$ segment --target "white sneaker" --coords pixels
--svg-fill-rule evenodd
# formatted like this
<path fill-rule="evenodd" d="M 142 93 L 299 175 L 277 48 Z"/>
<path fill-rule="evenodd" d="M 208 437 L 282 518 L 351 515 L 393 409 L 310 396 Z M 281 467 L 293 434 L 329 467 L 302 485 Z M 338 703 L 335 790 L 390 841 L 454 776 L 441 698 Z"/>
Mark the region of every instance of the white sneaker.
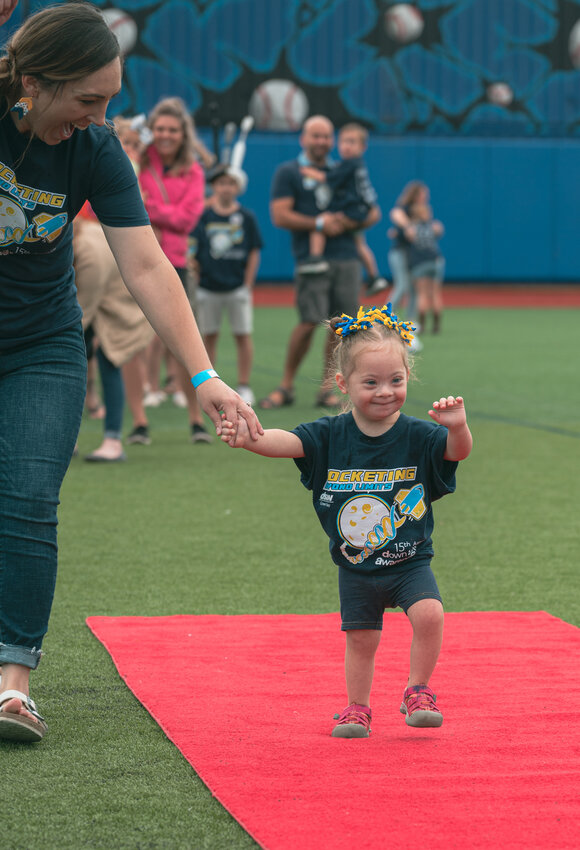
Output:
<path fill-rule="evenodd" d="M 159 391 L 149 391 L 144 395 L 143 403 L 145 407 L 158 407 L 166 398 L 165 392 Z"/>
<path fill-rule="evenodd" d="M 255 396 L 253 392 L 249 386 L 245 385 L 240 385 L 237 390 L 238 394 L 239 394 L 243 401 L 251 405 L 255 404 Z"/>
<path fill-rule="evenodd" d="M 172 399 L 175 405 L 180 408 L 185 408 L 188 406 L 187 397 L 183 391 L 177 391 L 172 394 Z"/>
<path fill-rule="evenodd" d="M 376 278 L 368 285 L 367 292 L 368 295 L 374 295 L 387 289 L 388 289 L 389 285 L 388 281 L 384 277 L 380 276 Z"/>
<path fill-rule="evenodd" d="M 419 339 L 420 338 L 416 335 L 415 335 L 412 340 L 409 348 L 413 352 L 418 352 L 422 350 L 423 349 L 423 345 Z"/>

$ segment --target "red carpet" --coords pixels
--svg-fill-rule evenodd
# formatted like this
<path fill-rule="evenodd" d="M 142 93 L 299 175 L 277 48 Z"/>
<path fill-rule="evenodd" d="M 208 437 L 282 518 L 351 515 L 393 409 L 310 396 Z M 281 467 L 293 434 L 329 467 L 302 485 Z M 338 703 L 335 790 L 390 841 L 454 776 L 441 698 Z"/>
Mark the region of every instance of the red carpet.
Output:
<path fill-rule="evenodd" d="M 580 630 L 545 613 L 447 613 L 444 646 L 432 683 L 446 721 L 440 729 L 410 730 L 398 710 L 407 672 L 410 627 L 403 613 L 388 613 L 377 663 L 373 704 L 373 734 L 366 740 L 331 739 L 332 715 L 344 707 L 343 660 L 344 635 L 339 631 L 339 615 L 119 617 L 91 617 L 86 622 L 111 655 L 123 679 L 225 807 L 264 849 L 273 850 L 350 850 L 482 848 L 578 848 L 580 841 L 580 682 L 578 674 Z M 161 693 L 157 671 L 167 666 L 169 676 Z"/>

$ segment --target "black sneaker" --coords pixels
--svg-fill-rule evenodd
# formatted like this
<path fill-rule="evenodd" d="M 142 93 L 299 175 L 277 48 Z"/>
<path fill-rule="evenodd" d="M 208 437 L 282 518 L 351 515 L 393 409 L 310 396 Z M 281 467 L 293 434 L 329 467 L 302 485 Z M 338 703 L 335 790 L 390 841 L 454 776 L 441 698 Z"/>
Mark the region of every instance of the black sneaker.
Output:
<path fill-rule="evenodd" d="M 148 426 L 141 425 L 134 428 L 132 432 L 128 436 L 126 440 L 127 444 L 133 444 L 150 445 L 152 441 L 149 433 Z"/>
<path fill-rule="evenodd" d="M 207 431 L 204 426 L 197 423 L 191 424 L 191 443 L 212 443 L 212 437 Z"/>

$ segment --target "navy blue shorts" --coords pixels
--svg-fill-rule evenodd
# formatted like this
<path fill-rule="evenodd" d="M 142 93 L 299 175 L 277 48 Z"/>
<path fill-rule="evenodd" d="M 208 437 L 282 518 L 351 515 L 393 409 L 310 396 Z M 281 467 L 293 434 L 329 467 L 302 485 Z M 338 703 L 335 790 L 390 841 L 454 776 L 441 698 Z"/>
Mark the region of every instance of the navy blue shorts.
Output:
<path fill-rule="evenodd" d="M 429 562 L 424 561 L 415 565 L 392 569 L 386 574 L 361 574 L 339 566 L 339 588 L 342 624 L 341 629 L 346 631 L 359 629 L 382 630 L 384 609 L 401 607 L 406 613 L 413 604 L 423 599 L 435 599 L 442 601 L 436 581 Z"/>

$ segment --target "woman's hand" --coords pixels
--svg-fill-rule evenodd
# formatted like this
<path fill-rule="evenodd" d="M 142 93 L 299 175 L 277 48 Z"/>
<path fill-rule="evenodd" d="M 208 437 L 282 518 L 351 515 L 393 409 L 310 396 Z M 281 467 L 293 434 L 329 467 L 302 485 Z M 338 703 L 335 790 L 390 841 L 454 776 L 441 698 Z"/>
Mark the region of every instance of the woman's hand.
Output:
<path fill-rule="evenodd" d="M 18 3 L 18 0 L 0 0 L 0 25 L 4 24 L 11 16 Z"/>
<path fill-rule="evenodd" d="M 203 409 L 213 422 L 218 436 L 222 436 L 222 428 L 224 420 L 231 424 L 233 430 L 228 441 L 231 446 L 235 446 L 238 426 L 244 423 L 252 440 L 256 440 L 264 431 L 251 405 L 243 401 L 239 395 L 220 379 L 212 378 L 203 382 L 196 390 L 201 405 Z"/>

